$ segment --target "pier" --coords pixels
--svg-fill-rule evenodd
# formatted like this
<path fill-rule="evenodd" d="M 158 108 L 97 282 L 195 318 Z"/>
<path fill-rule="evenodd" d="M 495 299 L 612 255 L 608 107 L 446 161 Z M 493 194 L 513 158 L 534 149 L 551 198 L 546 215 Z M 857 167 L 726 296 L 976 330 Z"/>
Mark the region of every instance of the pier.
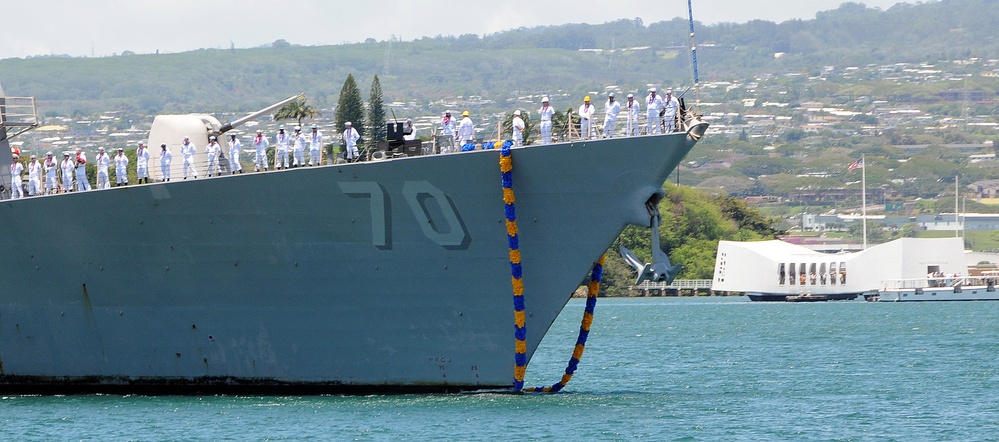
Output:
<path fill-rule="evenodd" d="M 632 286 L 632 290 L 643 292 L 641 296 L 714 296 L 727 295 L 727 292 L 716 292 L 712 290 L 712 279 L 676 279 L 672 283 L 644 281 L 640 284 Z"/>

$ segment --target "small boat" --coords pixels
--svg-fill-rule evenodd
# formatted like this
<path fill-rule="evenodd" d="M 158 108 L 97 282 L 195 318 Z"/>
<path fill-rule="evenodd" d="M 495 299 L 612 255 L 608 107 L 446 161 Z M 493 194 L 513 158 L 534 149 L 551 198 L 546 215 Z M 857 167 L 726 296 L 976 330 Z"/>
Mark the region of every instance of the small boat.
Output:
<path fill-rule="evenodd" d="M 828 295 L 822 294 L 803 293 L 796 295 L 789 295 L 785 297 L 785 302 L 824 302 L 829 300 Z"/>
<path fill-rule="evenodd" d="M 995 287 L 999 272 L 995 271 L 989 271 L 978 277 L 934 277 L 892 280 L 885 281 L 883 287 L 875 294 L 865 297 L 865 300 L 873 302 L 911 302 L 934 301 L 992 301 L 999 300 L 999 292 Z"/>

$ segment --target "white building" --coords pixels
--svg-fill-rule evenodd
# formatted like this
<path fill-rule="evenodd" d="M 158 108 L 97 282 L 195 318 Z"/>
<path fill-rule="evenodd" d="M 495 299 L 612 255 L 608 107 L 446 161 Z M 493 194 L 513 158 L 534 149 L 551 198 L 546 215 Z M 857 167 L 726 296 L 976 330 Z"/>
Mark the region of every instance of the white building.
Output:
<path fill-rule="evenodd" d="M 933 272 L 968 274 L 962 238 L 902 238 L 857 252 L 827 254 L 778 240 L 751 242 L 719 241 L 712 289 L 718 291 L 744 292 L 754 301 L 783 301 L 786 296 L 807 293 L 826 295 L 830 299 L 854 299 L 861 294 L 878 290 L 886 280 L 922 278 Z"/>

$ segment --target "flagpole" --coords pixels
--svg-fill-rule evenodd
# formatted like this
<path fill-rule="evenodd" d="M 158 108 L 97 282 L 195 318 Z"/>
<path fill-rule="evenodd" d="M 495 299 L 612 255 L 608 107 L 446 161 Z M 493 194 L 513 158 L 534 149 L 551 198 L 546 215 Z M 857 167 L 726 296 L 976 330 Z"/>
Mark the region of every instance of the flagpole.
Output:
<path fill-rule="evenodd" d="M 867 222 L 866 199 L 866 166 L 865 155 L 862 154 L 861 162 L 862 176 L 862 213 L 863 221 L 862 219 L 863 235 L 863 249 L 866 250 L 867 246 Z"/>

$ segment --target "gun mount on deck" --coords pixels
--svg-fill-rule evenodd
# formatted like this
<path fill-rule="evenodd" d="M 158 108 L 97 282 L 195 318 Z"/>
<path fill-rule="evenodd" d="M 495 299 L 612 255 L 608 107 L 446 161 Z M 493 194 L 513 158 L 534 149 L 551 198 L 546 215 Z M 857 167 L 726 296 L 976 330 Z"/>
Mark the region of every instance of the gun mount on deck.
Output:
<path fill-rule="evenodd" d="M 171 148 L 180 144 L 183 137 L 188 136 L 195 145 L 201 147 L 206 145 L 210 136 L 219 137 L 229 131 L 251 120 L 273 111 L 297 99 L 303 98 L 305 94 L 299 94 L 283 100 L 228 123 L 222 124 L 213 116 L 205 114 L 161 115 L 156 116 L 150 130 L 149 145 L 154 148 L 164 144 Z M 225 140 L 219 139 L 220 144 L 225 145 Z"/>

